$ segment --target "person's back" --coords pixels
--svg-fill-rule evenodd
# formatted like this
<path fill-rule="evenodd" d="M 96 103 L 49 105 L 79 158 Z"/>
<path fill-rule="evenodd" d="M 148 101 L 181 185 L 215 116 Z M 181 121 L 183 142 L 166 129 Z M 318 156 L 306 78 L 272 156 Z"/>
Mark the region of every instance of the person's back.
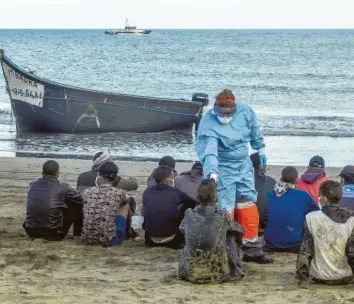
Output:
<path fill-rule="evenodd" d="M 243 228 L 236 222 L 231 219 L 227 213 L 216 209 L 217 192 L 215 183 L 206 179 L 200 185 L 198 191 L 198 200 L 202 203 L 193 210 L 189 208 L 179 229 L 185 234 L 186 244 L 181 255 L 178 270 L 178 277 L 189 281 L 201 283 L 223 281 L 240 278 L 242 277 L 242 269 L 238 258 L 237 249 L 233 240 L 233 245 L 227 240 L 228 235 L 232 238 L 236 238 L 240 245 L 242 242 Z M 235 258 L 229 259 L 230 256 Z"/>
<path fill-rule="evenodd" d="M 158 184 L 145 190 L 142 200 L 143 202 L 143 208 L 142 212 L 144 217 L 144 222 L 143 227 L 145 231 L 145 241 L 147 245 L 151 245 L 166 244 L 175 239 L 177 244 L 173 244 L 172 246 L 180 244 L 180 240 L 176 241 L 176 237 L 181 239 L 178 228 L 180 223 L 183 219 L 184 213 L 187 208 L 194 208 L 196 201 L 186 195 L 186 194 L 172 186 L 174 177 L 172 168 L 165 166 L 161 166 L 156 169 L 154 177 Z"/>
<path fill-rule="evenodd" d="M 27 210 L 26 219 L 27 227 L 32 228 L 40 228 L 55 229 L 62 226 L 63 222 L 62 213 L 62 209 L 67 207 L 65 199 L 66 185 L 61 183 L 55 178 L 51 176 L 45 176 L 30 184 L 28 191 L 27 204 Z"/>
<path fill-rule="evenodd" d="M 99 181 L 99 186 L 94 187 L 84 190 L 83 194 L 84 202 L 84 218 L 82 239 L 85 244 L 109 246 L 118 245 L 123 241 L 126 234 L 127 223 L 127 219 L 129 207 L 128 201 L 129 201 L 128 195 L 121 190 L 113 187 L 114 180 L 118 171 L 117 166 L 113 163 L 106 163 L 100 167 L 99 171 L 100 177 Z M 122 213 L 122 206 L 126 209 L 123 215 Z"/>
<path fill-rule="evenodd" d="M 309 213 L 304 224 L 304 233 L 303 240 L 297 262 L 297 277 L 302 281 L 307 282 L 311 276 L 318 282 L 322 282 L 328 284 L 344 284 L 353 282 L 354 252 L 354 212 L 348 209 L 341 208 L 338 203 L 342 195 L 342 190 L 339 183 L 332 181 L 327 181 L 320 186 L 320 201 L 323 206 L 321 210 Z"/>
<path fill-rule="evenodd" d="M 267 194 L 269 190 L 273 189 L 276 183 L 275 179 L 265 174 L 266 168 L 260 168 L 259 153 L 255 153 L 250 156 L 255 172 L 254 171 L 255 183 L 255 188 L 257 192 L 257 199 L 256 203 L 259 214 L 259 228 L 263 229 L 266 227 L 268 218 L 268 209 Z"/>
<path fill-rule="evenodd" d="M 316 204 L 318 204 L 318 202 L 320 185 L 329 179 L 326 176 L 324 159 L 320 156 L 315 156 L 311 158 L 307 171 L 300 177 L 297 183 L 297 188 L 301 190 L 305 191 L 310 194 Z"/>
<path fill-rule="evenodd" d="M 67 233 L 72 223 L 74 222 L 74 236 L 80 236 L 82 227 L 82 215 L 80 215 L 82 208 L 82 199 L 81 195 L 67 184 L 62 183 L 58 180 L 59 172 L 59 166 L 57 162 L 49 160 L 43 166 L 43 177 L 31 183 L 28 188 L 26 215 L 26 219 L 24 227 L 28 235 L 32 238 L 42 238 L 57 240 L 62 239 Z"/>
<path fill-rule="evenodd" d="M 109 162 L 113 162 L 109 153 L 107 152 L 99 152 L 94 155 L 93 160 L 93 165 L 91 170 L 82 173 L 78 176 L 77 183 L 77 189 L 81 194 L 86 189 L 97 186 L 98 174 L 99 169 L 104 163 Z M 117 175 L 114 185 L 116 188 L 128 191 L 138 190 L 138 182 L 136 178 L 131 177 L 123 178 Z"/>
<path fill-rule="evenodd" d="M 343 189 L 342 190 L 343 194 L 341 199 L 338 205 L 344 208 L 348 208 L 352 210 L 354 210 L 354 166 L 345 166 L 339 175 L 341 179 L 341 184 L 343 185 Z"/>
<path fill-rule="evenodd" d="M 180 190 L 185 193 L 190 197 L 194 199 L 196 199 L 197 195 L 197 190 L 199 185 L 203 179 L 203 168 L 200 162 L 195 162 L 197 163 L 194 163 L 191 170 L 186 172 L 184 172 L 179 175 L 175 177 L 174 183 L 174 187 Z"/>
<path fill-rule="evenodd" d="M 310 212 L 319 209 L 308 193 L 304 191 L 296 189 L 297 172 L 295 168 L 291 167 L 285 167 L 282 172 L 282 182 L 276 184 L 274 190 L 270 190 L 267 195 L 268 205 L 268 223 L 264 233 L 264 237 L 268 247 L 272 249 L 277 249 L 287 251 L 292 251 L 296 252 L 300 246 L 303 230 L 303 225 L 306 214 Z"/>

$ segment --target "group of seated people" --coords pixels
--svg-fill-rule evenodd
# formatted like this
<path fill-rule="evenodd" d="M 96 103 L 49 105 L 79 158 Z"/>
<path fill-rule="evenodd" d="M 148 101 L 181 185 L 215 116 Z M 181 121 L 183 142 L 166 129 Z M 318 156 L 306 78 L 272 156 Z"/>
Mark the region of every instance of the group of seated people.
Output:
<path fill-rule="evenodd" d="M 281 173 L 281 180 L 277 182 L 266 174 L 266 170 L 260 168 L 258 154 L 250 155 L 255 171 L 255 186 L 258 193 L 257 205 L 260 217 L 260 238 L 264 237 L 264 251 L 297 253 L 296 275 L 303 286 L 311 280 L 328 284 L 346 284 L 354 282 L 354 190 L 354 166 L 346 166 L 339 175 L 340 183 L 327 179 L 325 169 L 325 163 L 322 157 L 316 156 L 311 159 L 307 171 L 299 178 L 295 167 L 285 167 Z M 182 249 L 177 274 L 179 278 L 198 283 L 236 280 L 244 277 L 241 259 L 242 238 L 244 233 L 242 226 L 226 212 L 216 208 L 218 199 L 216 182 L 209 180 L 204 180 L 202 163 L 195 161 L 190 171 L 178 174 L 175 168 L 175 160 L 168 155 L 159 160 L 159 165 L 150 175 L 147 182 L 147 189 L 143 192 L 141 213 L 144 219 L 142 227 L 145 232 L 145 244 L 150 247 L 162 246 L 174 249 Z M 59 182 L 59 164 L 52 159 L 43 164 L 43 177 L 29 184 L 28 191 L 26 220 L 23 226 L 30 239 L 42 238 L 51 241 L 59 241 L 65 238 L 72 225 L 74 240 L 88 245 L 115 246 L 130 238 L 137 238 L 138 234 L 132 228 L 132 218 L 136 212 L 136 201 L 126 193 L 138 189 L 138 181 L 133 177 L 123 178 L 118 175 L 118 169 L 108 152 L 99 152 L 94 155 L 92 170 L 79 174 L 76 190 L 65 183 Z"/>

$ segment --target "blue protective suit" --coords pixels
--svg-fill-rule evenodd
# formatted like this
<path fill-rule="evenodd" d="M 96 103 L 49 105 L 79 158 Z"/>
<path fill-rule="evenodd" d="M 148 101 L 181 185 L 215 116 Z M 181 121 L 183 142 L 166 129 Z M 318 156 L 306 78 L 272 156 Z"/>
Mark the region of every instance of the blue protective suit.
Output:
<path fill-rule="evenodd" d="M 218 173 L 218 208 L 221 209 L 225 208 L 228 212 L 232 212 L 235 207 L 235 200 L 241 196 L 246 197 L 252 202 L 256 202 L 257 198 L 257 194 L 254 183 L 254 171 L 252 163 L 249 156 L 249 143 L 254 150 L 258 150 L 265 147 L 264 140 L 257 121 L 255 113 L 247 104 L 236 102 L 236 113 L 230 123 L 225 125 L 219 122 L 213 110 L 209 111 L 202 119 L 199 126 L 196 147 L 196 151 L 204 169 L 204 177 L 208 179 L 213 172 Z"/>

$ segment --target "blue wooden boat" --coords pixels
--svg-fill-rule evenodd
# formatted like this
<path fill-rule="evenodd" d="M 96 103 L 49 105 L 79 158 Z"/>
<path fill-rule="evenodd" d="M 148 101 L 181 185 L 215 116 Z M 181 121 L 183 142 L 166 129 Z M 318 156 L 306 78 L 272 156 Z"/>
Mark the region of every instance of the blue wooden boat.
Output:
<path fill-rule="evenodd" d="M 132 132 L 139 133 L 160 132 L 169 130 L 192 129 L 194 123 L 198 123 L 202 115 L 203 107 L 208 101 L 207 94 L 194 94 L 193 101 L 188 101 L 138 96 L 83 89 L 54 82 L 40 77 L 16 65 L 0 49 L 0 59 L 13 112 L 16 119 L 17 132 L 45 132 L 70 133 Z"/>

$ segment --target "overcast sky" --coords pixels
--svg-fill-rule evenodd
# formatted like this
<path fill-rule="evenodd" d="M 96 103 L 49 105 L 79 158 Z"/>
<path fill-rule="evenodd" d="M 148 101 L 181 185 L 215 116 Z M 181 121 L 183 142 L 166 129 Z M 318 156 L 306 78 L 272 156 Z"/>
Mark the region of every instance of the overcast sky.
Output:
<path fill-rule="evenodd" d="M 102 28 L 107 29 L 124 27 L 126 17 L 140 28 L 160 28 L 164 29 L 173 28 L 189 29 L 200 28 L 232 28 L 236 29 L 241 28 L 354 28 L 354 0 L 124 0 L 0 0 L 1 4 L 0 11 L 0 28 Z"/>

